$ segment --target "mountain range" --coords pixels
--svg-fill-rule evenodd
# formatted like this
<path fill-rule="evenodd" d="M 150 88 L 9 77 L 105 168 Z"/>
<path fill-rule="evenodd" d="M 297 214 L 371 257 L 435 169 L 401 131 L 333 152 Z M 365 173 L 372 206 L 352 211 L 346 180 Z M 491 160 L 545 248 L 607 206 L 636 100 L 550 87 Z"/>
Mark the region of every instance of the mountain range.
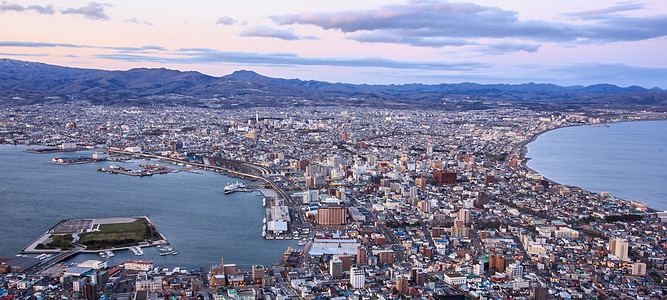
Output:
<path fill-rule="evenodd" d="M 184 105 L 219 108 L 229 108 L 249 106 L 295 106 L 322 105 L 407 108 L 414 106 L 453 109 L 473 109 L 488 108 L 500 103 L 530 107 L 580 107 L 617 108 L 640 107 L 663 111 L 667 109 L 667 92 L 659 88 L 647 89 L 639 86 L 621 87 L 609 84 L 599 84 L 587 86 L 560 86 L 552 84 L 484 84 L 468 83 L 427 85 L 423 84 L 379 85 L 336 83 L 308 80 L 274 78 L 263 76 L 252 71 L 241 70 L 222 77 L 215 77 L 192 71 L 184 72 L 178 70 L 138 68 L 125 71 L 114 71 L 65 67 L 46 64 L 8 59 L 0 59 L 0 104 L 13 105 L 86 101 L 93 104 L 145 106 L 156 105 Z"/>

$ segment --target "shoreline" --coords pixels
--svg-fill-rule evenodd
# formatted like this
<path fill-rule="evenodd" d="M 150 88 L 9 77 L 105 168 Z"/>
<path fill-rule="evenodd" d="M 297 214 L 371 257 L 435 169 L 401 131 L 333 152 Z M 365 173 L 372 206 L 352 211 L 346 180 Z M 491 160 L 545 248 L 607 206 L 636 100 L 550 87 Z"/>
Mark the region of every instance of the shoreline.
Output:
<path fill-rule="evenodd" d="M 579 125 L 568 125 L 560 127 L 550 128 L 547 129 L 534 134 L 528 139 L 522 142 L 518 145 L 519 153 L 521 161 L 518 165 L 527 172 L 537 173 L 545 180 L 552 184 L 560 186 L 567 186 L 544 176 L 541 172 L 540 172 L 528 166 L 527 163 L 531 158 L 526 156 L 528 153 L 527 145 L 537 140 L 538 137 L 548 132 L 565 128 L 574 127 L 593 126 L 590 124 L 583 124 Z M 649 207 L 647 203 L 635 200 L 629 200 L 610 195 L 612 197 L 627 202 L 630 206 L 634 206 L 633 202 L 645 205 L 647 211 L 651 211 L 652 213 L 663 212 L 663 210 L 656 209 Z M 607 122 L 603 124 L 613 124 L 637 122 L 666 121 L 667 119 L 639 120 L 625 120 L 613 122 Z M 602 197 L 600 193 L 595 192 L 576 186 L 579 188 L 589 193 Z"/>

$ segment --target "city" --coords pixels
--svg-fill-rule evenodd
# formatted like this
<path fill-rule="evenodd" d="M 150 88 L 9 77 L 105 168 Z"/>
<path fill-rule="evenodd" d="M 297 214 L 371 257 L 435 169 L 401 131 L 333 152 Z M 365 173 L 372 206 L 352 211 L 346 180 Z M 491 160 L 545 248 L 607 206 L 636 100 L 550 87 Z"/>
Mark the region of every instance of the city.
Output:
<path fill-rule="evenodd" d="M 120 265 L 107 265 L 104 259 L 89 261 L 73 266 L 44 257 L 24 256 L 0 257 L 0 296 L 5 298 L 66 299 L 78 298 L 93 299 L 372 299 L 420 298 L 433 299 L 579 299 L 663 299 L 667 290 L 665 215 L 639 203 L 552 182 L 527 166 L 526 145 L 545 131 L 571 126 L 604 126 L 609 123 L 667 119 L 667 113 L 604 109 L 550 111 L 509 106 L 480 110 L 394 109 L 321 106 L 216 109 L 179 106 L 139 107 L 103 106 L 78 103 L 0 107 L 0 143 L 49 146 L 54 151 L 95 150 L 101 158 L 128 157 L 153 158 L 192 170 L 209 170 L 254 181 L 249 187 L 262 193 L 267 211 L 265 239 L 297 239 L 301 248 L 286 249 L 282 261 L 243 269 L 221 256 L 220 264 L 197 270 L 166 268 L 150 261 L 130 260 Z"/>

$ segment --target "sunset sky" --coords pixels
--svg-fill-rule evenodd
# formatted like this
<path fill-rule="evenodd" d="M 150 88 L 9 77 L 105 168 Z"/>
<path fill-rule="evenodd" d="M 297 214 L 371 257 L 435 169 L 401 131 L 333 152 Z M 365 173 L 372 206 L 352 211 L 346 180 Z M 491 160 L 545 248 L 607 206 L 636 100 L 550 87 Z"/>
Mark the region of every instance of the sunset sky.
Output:
<path fill-rule="evenodd" d="M 618 2 L 593 0 L 530 1 L 512 0 L 505 1 L 477 0 L 471 2 L 344 0 L 329 1 L 283 0 L 206 1 L 132 0 L 102 2 L 25 0 L 0 2 L 0 57 L 75 67 L 120 70 L 142 67 L 193 70 L 214 76 L 222 76 L 241 69 L 253 70 L 265 76 L 354 83 L 516 83 L 535 82 L 565 85 L 587 85 L 599 83 L 667 88 L 667 1 Z"/>

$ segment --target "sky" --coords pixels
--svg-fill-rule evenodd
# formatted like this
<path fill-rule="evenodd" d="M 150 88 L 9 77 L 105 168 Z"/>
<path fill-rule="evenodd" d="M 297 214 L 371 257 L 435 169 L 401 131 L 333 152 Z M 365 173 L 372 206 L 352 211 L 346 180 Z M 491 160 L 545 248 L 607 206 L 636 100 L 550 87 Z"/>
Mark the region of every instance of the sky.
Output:
<path fill-rule="evenodd" d="M 82 68 L 117 70 L 145 67 L 197 71 L 214 76 L 222 76 L 237 70 L 252 70 L 265 76 L 362 84 L 447 83 L 473 82 L 480 83 L 552 83 L 562 85 L 588 85 L 602 83 L 667 88 L 667 1 L 661 0 L 619 2 L 595 0 L 525 1 L 521 0 L 452 2 L 433 0 L 384 1 L 372 0 L 248 0 L 240 1 L 218 0 L 128 0 L 100 2 L 57 0 L 0 1 L 0 57 Z"/>

